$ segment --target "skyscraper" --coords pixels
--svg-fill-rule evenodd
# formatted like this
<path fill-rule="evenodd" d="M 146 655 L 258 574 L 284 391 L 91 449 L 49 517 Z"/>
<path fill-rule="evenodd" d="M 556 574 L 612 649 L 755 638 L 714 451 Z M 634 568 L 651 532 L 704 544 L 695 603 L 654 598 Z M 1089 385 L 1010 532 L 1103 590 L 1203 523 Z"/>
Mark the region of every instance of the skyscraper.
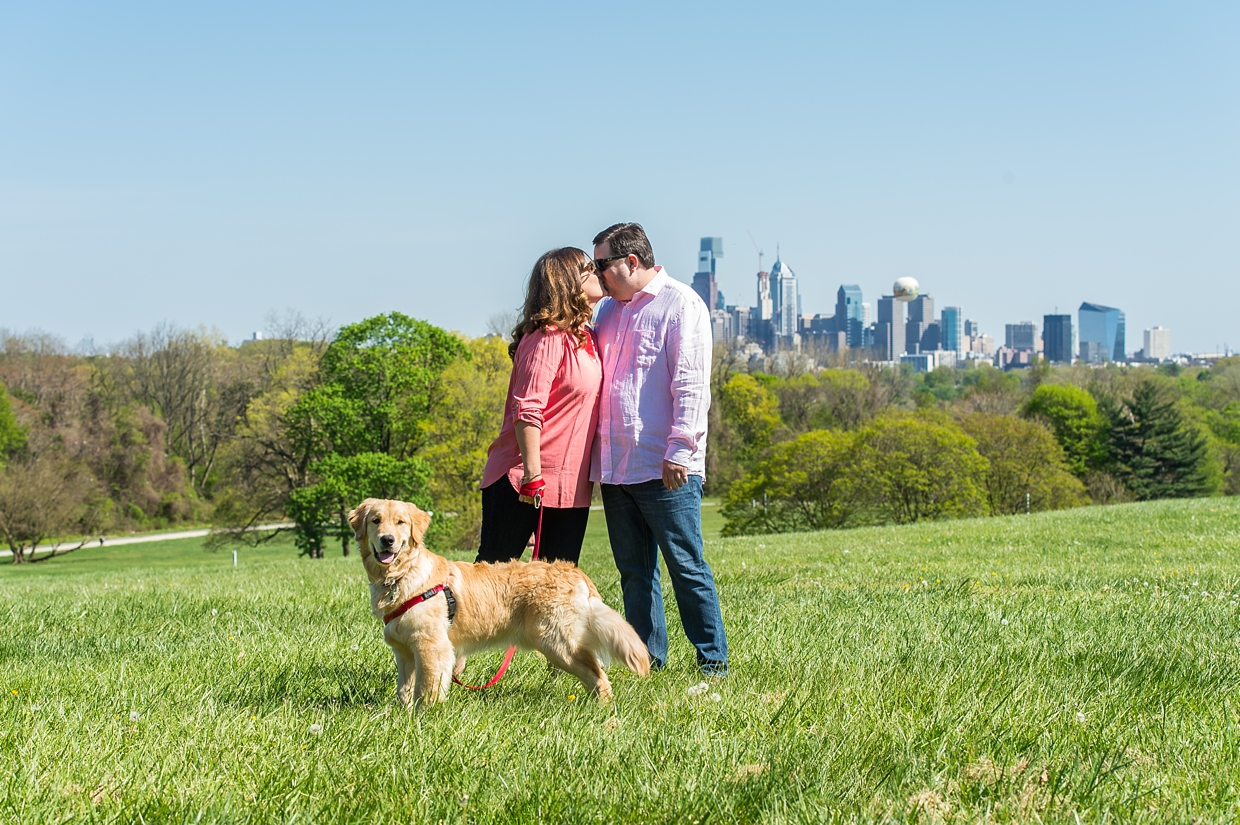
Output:
<path fill-rule="evenodd" d="M 1043 326 L 1043 334 L 1044 356 L 1048 362 L 1071 364 L 1074 356 L 1072 319 L 1070 315 L 1044 315 Z"/>
<path fill-rule="evenodd" d="M 962 351 L 962 326 L 961 319 L 962 315 L 960 307 L 944 307 L 941 312 L 940 321 L 940 347 L 944 350 L 954 351 L 958 353 Z"/>
<path fill-rule="evenodd" d="M 1146 360 L 1155 361 L 1163 361 L 1169 359 L 1171 354 L 1170 345 L 1169 330 L 1160 326 L 1144 330 L 1144 356 Z"/>
<path fill-rule="evenodd" d="M 771 292 L 770 273 L 765 271 L 758 271 L 757 276 L 757 302 L 751 313 L 750 322 L 750 337 L 768 349 L 772 345 L 773 331 L 774 304 Z"/>
<path fill-rule="evenodd" d="M 878 300 L 877 319 L 874 335 L 874 346 L 879 361 L 897 361 L 905 349 L 905 324 L 903 316 L 903 303 L 896 300 L 894 296 L 883 296 Z"/>
<path fill-rule="evenodd" d="M 715 237 L 701 238 L 698 267 L 693 280 L 693 288 L 706 304 L 709 310 L 714 310 L 718 308 L 718 294 L 716 278 L 717 259 L 723 256 L 722 239 Z"/>
<path fill-rule="evenodd" d="M 835 316 L 836 331 L 844 333 L 847 346 L 851 348 L 863 347 L 864 329 L 866 325 L 865 310 L 860 287 L 856 285 L 841 285 L 838 291 Z"/>
<path fill-rule="evenodd" d="M 1037 336 L 1035 323 L 1031 321 L 1024 321 L 1014 324 L 1006 324 L 1006 331 L 1005 346 L 1010 349 L 1035 351 L 1037 349 L 1036 342 Z"/>
<path fill-rule="evenodd" d="M 1082 360 L 1097 362 L 1108 360 L 1126 361 L 1125 317 L 1123 312 L 1115 308 L 1102 305 L 1085 302 L 1079 307 L 1079 345 Z"/>
<path fill-rule="evenodd" d="M 937 335 L 932 336 L 934 340 L 924 340 L 934 322 L 934 305 L 933 298 L 927 294 L 921 294 L 909 303 L 909 317 L 906 323 L 905 346 L 904 351 L 913 354 L 928 350 L 938 349 Z"/>
<path fill-rule="evenodd" d="M 770 275 L 772 297 L 774 301 L 776 335 L 782 337 L 790 337 L 797 334 L 797 329 L 799 312 L 798 287 L 795 273 L 778 257 L 772 268 Z"/>

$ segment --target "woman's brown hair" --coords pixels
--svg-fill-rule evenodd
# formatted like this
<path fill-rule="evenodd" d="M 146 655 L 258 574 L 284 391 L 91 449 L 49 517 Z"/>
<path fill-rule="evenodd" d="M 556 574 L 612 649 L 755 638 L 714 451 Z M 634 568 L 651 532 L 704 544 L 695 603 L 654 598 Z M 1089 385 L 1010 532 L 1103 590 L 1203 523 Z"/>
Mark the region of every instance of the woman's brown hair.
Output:
<path fill-rule="evenodd" d="M 591 320 L 592 310 L 581 285 L 582 274 L 593 270 L 593 262 L 583 250 L 571 247 L 550 250 L 539 258 L 530 274 L 521 321 L 514 328 L 509 349 L 510 357 L 514 357 L 522 337 L 537 330 L 544 330 L 550 325 L 574 335 L 580 347 L 586 344 L 585 325 Z"/>

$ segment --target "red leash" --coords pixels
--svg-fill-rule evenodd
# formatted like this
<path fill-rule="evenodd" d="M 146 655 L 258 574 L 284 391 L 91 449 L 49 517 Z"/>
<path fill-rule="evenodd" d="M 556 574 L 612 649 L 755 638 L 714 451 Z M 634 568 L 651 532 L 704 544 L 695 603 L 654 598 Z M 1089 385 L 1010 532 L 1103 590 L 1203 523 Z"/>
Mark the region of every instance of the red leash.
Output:
<path fill-rule="evenodd" d="M 540 479 L 530 484 L 522 487 L 520 499 L 533 503 L 538 512 L 538 517 L 532 556 L 532 560 L 539 559 L 543 513 L 542 504 L 542 492 L 545 482 Z M 451 680 L 458 685 L 473 690 L 480 690 L 492 687 L 499 682 L 506 672 L 514 656 L 517 649 L 515 645 L 509 647 L 498 670 L 492 678 L 483 685 L 471 685 L 463 682 L 454 674 Z"/>

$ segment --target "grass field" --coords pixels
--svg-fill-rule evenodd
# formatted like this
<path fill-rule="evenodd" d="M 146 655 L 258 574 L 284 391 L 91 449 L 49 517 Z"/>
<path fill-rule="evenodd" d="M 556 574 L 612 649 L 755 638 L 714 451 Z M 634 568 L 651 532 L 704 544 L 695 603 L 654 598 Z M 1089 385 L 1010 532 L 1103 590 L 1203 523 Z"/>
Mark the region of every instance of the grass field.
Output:
<path fill-rule="evenodd" d="M 696 695 L 697 674 L 671 605 L 673 646 L 669 668 L 643 681 L 613 669 L 617 702 L 608 708 L 583 699 L 575 679 L 550 677 L 536 656 L 523 653 L 499 687 L 476 695 L 459 689 L 445 705 L 411 716 L 396 707 L 393 662 L 370 611 L 358 558 L 303 561 L 287 546 L 242 551 L 235 570 L 229 553 L 209 554 L 194 540 L 91 550 L 25 568 L 0 567 L 0 822 L 563 822 L 1076 821 L 1237 821 L 1240 813 L 1240 499 L 1210 499 L 1076 510 L 1049 514 L 779 537 L 719 538 L 717 513 L 707 509 L 708 553 L 719 583 L 731 649 L 733 674 Z M 600 514 L 595 513 L 582 562 L 610 604 L 620 603 Z M 488 662 L 473 660 L 472 676 L 480 677 Z"/>

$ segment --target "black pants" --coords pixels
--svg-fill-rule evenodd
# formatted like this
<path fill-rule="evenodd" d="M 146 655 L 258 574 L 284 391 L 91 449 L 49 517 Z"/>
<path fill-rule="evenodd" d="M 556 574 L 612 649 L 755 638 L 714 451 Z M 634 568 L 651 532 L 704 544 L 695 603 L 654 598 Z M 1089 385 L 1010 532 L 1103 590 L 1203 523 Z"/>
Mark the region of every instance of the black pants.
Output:
<path fill-rule="evenodd" d="M 519 559 L 537 526 L 538 510 L 530 504 L 522 503 L 507 477 L 503 477 L 482 490 L 482 522 L 480 547 L 475 561 L 495 563 Z M 573 508 L 558 508 L 544 507 L 539 559 L 549 562 L 560 560 L 578 563 L 589 514 L 589 507 Z"/>

